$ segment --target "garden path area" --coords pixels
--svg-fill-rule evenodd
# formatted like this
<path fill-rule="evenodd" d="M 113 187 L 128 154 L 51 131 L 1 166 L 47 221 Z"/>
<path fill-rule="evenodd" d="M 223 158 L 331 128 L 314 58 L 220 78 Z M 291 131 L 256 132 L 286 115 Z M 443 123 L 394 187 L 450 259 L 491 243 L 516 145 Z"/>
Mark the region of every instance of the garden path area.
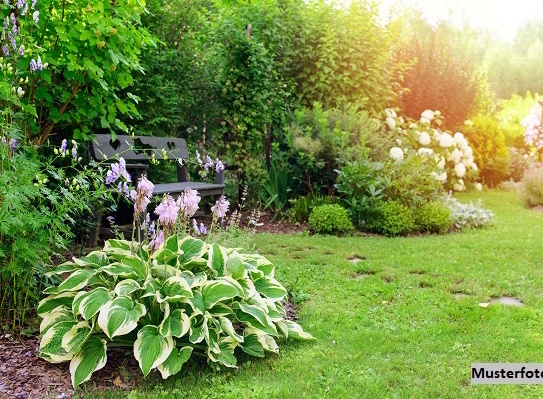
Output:
<path fill-rule="evenodd" d="M 543 350 L 543 271 L 541 264 L 543 257 L 543 213 L 524 209 L 514 192 L 485 192 L 460 195 L 462 201 L 480 198 L 496 215 L 494 227 L 439 236 L 420 236 L 407 238 L 306 236 L 302 233 L 287 235 L 258 234 L 252 240 L 255 248 L 277 265 L 277 279 L 285 284 L 299 305 L 300 325 L 318 339 L 313 342 L 291 342 L 282 345 L 280 355 L 260 360 L 241 358 L 241 367 L 235 371 L 214 373 L 202 364 L 191 365 L 177 377 L 163 382 L 157 372 L 140 385 L 125 384 L 132 377 L 129 364 L 117 369 L 122 362 L 112 362 L 117 368 L 98 373 L 84 389 L 97 385 L 114 387 L 106 392 L 89 390 L 87 397 L 126 397 L 129 389 L 131 398 L 302 398 L 415 398 L 520 398 L 541 397 L 540 386 L 470 386 L 470 364 L 477 362 L 541 362 Z M 40 361 L 33 364 L 40 374 L 51 373 L 50 381 L 56 382 L 61 374 L 69 381 L 67 365 L 51 365 Z M 503 296 L 519 298 L 526 306 L 509 306 L 488 302 Z M 3 372 L 0 376 L 0 389 L 13 375 Z M 42 397 L 53 391 L 51 386 L 41 386 Z M 71 391 L 55 391 L 55 395 L 69 395 Z M 117 375 L 125 386 L 118 387 Z M 3 347 L 3 356 L 10 351 Z"/>

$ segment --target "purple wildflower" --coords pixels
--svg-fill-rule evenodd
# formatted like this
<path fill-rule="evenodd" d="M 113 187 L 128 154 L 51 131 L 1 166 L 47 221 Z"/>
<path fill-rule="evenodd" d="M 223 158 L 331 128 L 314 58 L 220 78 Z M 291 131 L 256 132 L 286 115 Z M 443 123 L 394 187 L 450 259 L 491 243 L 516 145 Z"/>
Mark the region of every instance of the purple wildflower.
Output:
<path fill-rule="evenodd" d="M 6 17 L 4 20 L 3 24 L 3 28 L 4 30 L 8 30 L 9 28 L 9 17 Z"/>
<path fill-rule="evenodd" d="M 18 140 L 14 138 L 9 141 L 9 147 L 10 151 L 15 151 L 13 150 L 17 147 L 18 143 Z"/>
<path fill-rule="evenodd" d="M 138 182 L 137 187 L 135 193 L 133 191 L 130 195 L 134 201 L 134 210 L 137 215 L 144 213 L 147 207 L 150 202 L 150 200 L 154 186 L 145 176 L 141 176 Z M 124 168 L 125 166 L 124 159 L 121 158 L 123 162 L 122 164 Z"/>
<path fill-rule="evenodd" d="M 112 215 L 106 217 L 106 218 L 110 224 L 110 226 L 114 226 L 115 224 L 115 220 L 114 216 L 110 216 Z"/>
<path fill-rule="evenodd" d="M 207 155 L 205 166 L 204 164 L 204 168 L 206 171 L 210 168 L 212 168 L 214 167 L 214 163 L 212 159 L 208 156 Z"/>
<path fill-rule="evenodd" d="M 39 22 L 39 11 L 34 11 L 33 15 L 33 19 L 36 24 L 40 23 Z"/>
<path fill-rule="evenodd" d="M 125 159 L 121 157 L 118 163 L 111 164 L 110 169 L 107 173 L 106 176 L 105 184 L 108 185 L 115 182 L 122 176 L 126 181 L 131 182 L 131 177 L 126 168 L 126 164 Z"/>
<path fill-rule="evenodd" d="M 163 244 L 164 240 L 164 235 L 163 231 L 159 231 L 149 244 L 153 251 L 154 250 L 155 251 Z"/>
<path fill-rule="evenodd" d="M 36 71 L 38 67 L 36 62 L 33 58 L 32 60 L 31 58 L 30 65 L 29 69 L 33 72 L 35 72 Z"/>
<path fill-rule="evenodd" d="M 134 203 L 134 208 L 136 215 L 139 215 L 145 211 L 151 200 L 147 197 L 141 197 L 136 195 L 135 204 Z"/>
<path fill-rule="evenodd" d="M 77 145 L 74 140 L 73 142 L 72 140 L 73 145 L 72 150 L 72 155 L 75 160 L 77 160 L 78 156 L 77 158 Z"/>
<path fill-rule="evenodd" d="M 182 213 L 183 212 L 184 216 L 188 218 L 192 217 L 196 212 L 199 207 L 198 206 L 201 199 L 197 191 L 189 188 L 186 188 L 177 201 L 177 205 Z"/>
<path fill-rule="evenodd" d="M 10 55 L 9 48 L 7 44 L 5 45 L 4 45 L 2 49 L 4 56 L 9 57 Z"/>
<path fill-rule="evenodd" d="M 208 231 L 204 224 L 201 221 L 199 228 L 199 233 L 203 235 L 207 235 L 208 233 Z"/>
<path fill-rule="evenodd" d="M 37 0 L 32 0 L 31 7 L 31 9 L 34 9 L 37 3 Z"/>
<path fill-rule="evenodd" d="M 14 24 L 12 28 L 13 35 L 17 36 L 18 34 L 18 29 L 17 24 Z"/>
<path fill-rule="evenodd" d="M 11 13 L 10 16 L 11 21 L 13 25 L 15 25 L 17 21 L 14 13 Z"/>
<path fill-rule="evenodd" d="M 148 233 L 149 231 L 149 236 L 154 237 L 156 233 L 155 228 L 155 223 L 154 221 L 150 223 Z"/>
<path fill-rule="evenodd" d="M 224 195 L 220 197 L 220 198 L 211 209 L 213 213 L 217 218 L 221 218 L 225 216 L 227 211 L 230 204 L 230 202 L 226 200 L 226 199 Z"/>
<path fill-rule="evenodd" d="M 11 44 L 14 51 L 18 50 L 17 49 L 17 44 L 14 38 L 14 37 L 11 32 L 8 32 L 8 38 Z"/>
<path fill-rule="evenodd" d="M 138 182 L 137 189 L 137 194 L 150 198 L 152 194 L 154 188 L 154 184 L 147 179 L 146 176 L 141 176 L 141 177 Z"/>
<path fill-rule="evenodd" d="M 67 140 L 65 139 L 64 138 L 61 144 L 61 152 L 64 157 L 67 151 Z"/>
<path fill-rule="evenodd" d="M 17 0 L 16 6 L 18 10 L 19 9 L 23 8 L 25 4 L 25 0 Z"/>
<path fill-rule="evenodd" d="M 198 224 L 196 220 L 194 219 L 192 219 L 193 230 L 194 230 L 195 235 L 199 235 L 200 233 L 198 226 Z"/>
<path fill-rule="evenodd" d="M 216 162 L 216 172 L 218 175 L 221 171 L 225 170 L 224 164 L 217 158 L 215 164 Z"/>
<path fill-rule="evenodd" d="M 19 55 L 22 56 L 24 55 L 24 47 L 21 45 L 19 48 Z"/>
<path fill-rule="evenodd" d="M 42 57 L 38 56 L 37 67 L 39 70 L 43 70 L 44 67 L 42 63 L 41 58 Z"/>
<path fill-rule="evenodd" d="M 28 4 L 25 2 L 23 10 L 21 11 L 21 15 L 24 16 L 28 11 Z"/>
<path fill-rule="evenodd" d="M 177 220 L 177 216 L 179 211 L 179 208 L 172 197 L 168 194 L 163 200 L 156 208 L 154 212 L 159 216 L 159 221 L 162 225 L 166 226 L 170 226 L 175 224 Z"/>
<path fill-rule="evenodd" d="M 129 196 L 132 201 L 135 201 L 137 197 L 137 193 L 136 190 L 131 190 Z"/>
<path fill-rule="evenodd" d="M 203 164 L 203 162 L 198 151 L 196 149 L 196 156 L 198 164 L 201 165 Z"/>

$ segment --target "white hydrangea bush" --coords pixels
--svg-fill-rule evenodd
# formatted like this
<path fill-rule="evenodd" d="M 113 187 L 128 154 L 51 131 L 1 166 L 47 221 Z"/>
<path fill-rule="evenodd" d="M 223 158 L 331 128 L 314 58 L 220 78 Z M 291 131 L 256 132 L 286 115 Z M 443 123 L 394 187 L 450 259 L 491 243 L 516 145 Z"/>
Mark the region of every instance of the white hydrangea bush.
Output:
<path fill-rule="evenodd" d="M 390 158 L 396 162 L 400 162 L 409 154 L 413 152 L 419 156 L 424 157 L 435 163 L 435 171 L 431 173 L 436 179 L 444 184 L 444 188 L 448 190 L 463 191 L 470 185 L 474 184 L 479 171 L 473 156 L 473 150 L 461 131 L 454 133 L 440 129 L 442 122 L 442 117 L 439 111 L 426 110 L 422 113 L 419 121 L 406 120 L 398 114 L 391 108 L 385 110 L 385 124 L 387 129 L 394 133 L 394 143 L 389 152 Z"/>

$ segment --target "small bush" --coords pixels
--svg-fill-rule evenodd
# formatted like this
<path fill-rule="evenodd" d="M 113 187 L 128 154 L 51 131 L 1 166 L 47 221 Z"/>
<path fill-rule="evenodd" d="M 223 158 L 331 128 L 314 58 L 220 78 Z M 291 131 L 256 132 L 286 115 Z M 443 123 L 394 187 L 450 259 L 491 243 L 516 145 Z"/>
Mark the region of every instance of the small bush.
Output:
<path fill-rule="evenodd" d="M 290 209 L 289 214 L 291 218 L 298 222 L 307 222 L 312 211 L 316 207 L 322 205 L 334 204 L 335 201 L 333 197 L 329 196 L 313 195 L 309 195 L 305 196 L 301 196 L 296 199 L 291 201 L 292 205 Z"/>
<path fill-rule="evenodd" d="M 523 198 L 524 202 L 527 207 L 533 207 L 543 205 L 543 169 L 542 165 L 537 167 L 534 167 L 527 171 L 521 181 L 521 194 Z"/>
<path fill-rule="evenodd" d="M 494 216 L 493 212 L 482 207 L 482 202 L 480 199 L 474 204 L 470 201 L 469 205 L 461 203 L 456 199 L 449 195 L 444 197 L 443 201 L 450 209 L 455 228 L 460 229 L 465 227 L 470 228 L 480 228 L 492 224 Z"/>
<path fill-rule="evenodd" d="M 439 201 L 430 202 L 418 208 L 414 213 L 416 229 L 425 232 L 441 234 L 447 232 L 451 227 L 453 223 L 451 216 L 451 210 L 443 203 Z"/>
<path fill-rule="evenodd" d="M 390 236 L 407 235 L 415 228 L 415 219 L 412 210 L 407 206 L 396 201 L 387 201 L 382 205 L 381 223 L 373 223 L 376 229 L 383 234 Z"/>
<path fill-rule="evenodd" d="M 309 218 L 309 224 L 310 228 L 318 233 L 328 234 L 337 233 L 345 233 L 353 230 L 354 228 L 352 223 L 349 218 L 346 210 L 339 205 L 335 204 L 331 205 L 322 205 L 314 208 Z"/>

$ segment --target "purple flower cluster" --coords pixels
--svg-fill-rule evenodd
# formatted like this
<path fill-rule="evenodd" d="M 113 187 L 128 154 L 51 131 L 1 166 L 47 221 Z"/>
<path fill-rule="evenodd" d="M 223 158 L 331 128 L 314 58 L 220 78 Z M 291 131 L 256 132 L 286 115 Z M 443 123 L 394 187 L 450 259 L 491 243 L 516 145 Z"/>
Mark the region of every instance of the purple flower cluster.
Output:
<path fill-rule="evenodd" d="M 9 141 L 9 147 L 10 151 L 14 151 L 18 144 L 18 140 L 14 138 Z"/>
<path fill-rule="evenodd" d="M 195 214 L 199 207 L 198 205 L 201 199 L 197 191 L 189 188 L 186 188 L 182 194 L 181 194 L 176 203 L 178 207 L 180 212 L 182 212 L 185 218 L 190 218 Z"/>
<path fill-rule="evenodd" d="M 207 235 L 208 233 L 208 231 L 205 225 L 204 225 L 201 221 L 199 227 L 197 222 L 194 218 L 193 220 L 192 218 L 193 228 L 195 235 Z"/>
<path fill-rule="evenodd" d="M 131 182 L 131 177 L 126 168 L 126 164 L 125 159 L 121 157 L 118 163 L 111 164 L 110 168 L 107 172 L 105 182 L 106 186 L 116 182 L 122 176 L 127 182 Z"/>
<path fill-rule="evenodd" d="M 179 207 L 174 200 L 172 196 L 167 195 L 163 200 L 156 208 L 154 212 L 158 215 L 160 224 L 166 227 L 175 225 L 179 211 Z"/>
<path fill-rule="evenodd" d="M 226 200 L 226 198 L 223 194 L 220 198 L 211 209 L 212 212 L 216 218 L 223 218 L 226 214 L 227 213 L 230 202 Z"/>
<path fill-rule="evenodd" d="M 64 138 L 61 144 L 61 152 L 64 157 L 67 151 L 67 140 L 65 139 Z"/>
<path fill-rule="evenodd" d="M 154 187 L 154 184 L 147 179 L 146 176 L 141 176 L 138 182 L 135 192 L 133 190 L 130 195 L 134 202 L 134 211 L 138 216 L 144 213 L 151 199 Z"/>

